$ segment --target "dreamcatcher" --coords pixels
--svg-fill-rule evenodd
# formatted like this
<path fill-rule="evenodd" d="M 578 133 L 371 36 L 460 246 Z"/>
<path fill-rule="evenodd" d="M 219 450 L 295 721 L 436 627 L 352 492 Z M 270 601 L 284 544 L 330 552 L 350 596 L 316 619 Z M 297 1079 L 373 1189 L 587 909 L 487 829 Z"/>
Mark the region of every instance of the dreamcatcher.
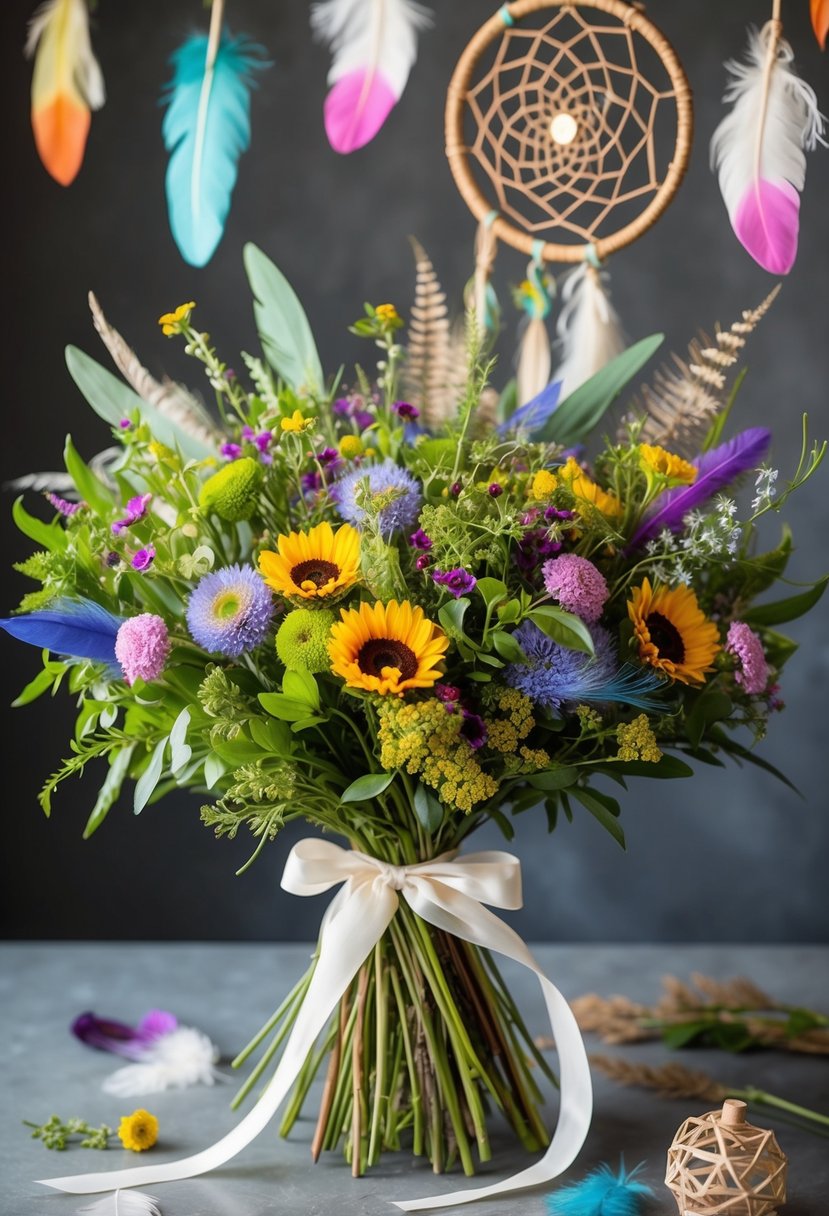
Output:
<path fill-rule="evenodd" d="M 479 222 L 474 299 L 479 326 L 486 327 L 486 292 L 498 240 L 530 256 L 527 275 L 517 295 L 527 318 L 518 358 L 519 406 L 547 387 L 552 364 L 545 322 L 552 308 L 555 285 L 547 267 L 556 263 L 576 264 L 561 282 L 556 378 L 568 394 L 623 348 L 621 326 L 609 298 L 605 259 L 646 232 L 670 203 L 685 173 L 691 147 L 693 119 L 690 89 L 682 67 L 667 40 L 637 8 L 619 0 L 517 0 L 505 5 L 478 30 L 459 60 L 449 88 L 446 113 L 447 156 L 459 191 Z"/>

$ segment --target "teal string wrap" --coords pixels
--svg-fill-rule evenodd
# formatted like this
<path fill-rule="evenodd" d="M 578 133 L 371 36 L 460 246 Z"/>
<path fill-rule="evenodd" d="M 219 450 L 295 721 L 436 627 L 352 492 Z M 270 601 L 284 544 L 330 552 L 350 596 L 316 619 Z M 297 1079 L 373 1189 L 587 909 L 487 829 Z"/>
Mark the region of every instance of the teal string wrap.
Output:
<path fill-rule="evenodd" d="M 532 259 L 527 267 L 526 283 L 516 291 L 516 302 L 530 319 L 545 319 L 550 313 L 555 292 L 555 281 L 544 272 L 543 253 L 545 245 L 544 240 L 535 240 L 532 247 Z"/>
<path fill-rule="evenodd" d="M 583 260 L 596 270 L 601 270 L 602 262 L 598 255 L 596 247 L 594 243 L 590 243 L 584 246 Z"/>
<path fill-rule="evenodd" d="M 505 26 L 510 27 L 514 26 L 515 20 L 510 11 L 508 4 L 504 4 L 499 10 L 498 14 Z"/>

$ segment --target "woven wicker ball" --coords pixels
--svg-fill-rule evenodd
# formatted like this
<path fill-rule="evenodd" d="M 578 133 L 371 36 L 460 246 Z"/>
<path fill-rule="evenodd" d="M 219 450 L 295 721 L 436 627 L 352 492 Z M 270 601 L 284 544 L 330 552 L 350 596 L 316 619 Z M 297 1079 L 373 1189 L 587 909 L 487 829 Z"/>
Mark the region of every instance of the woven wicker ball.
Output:
<path fill-rule="evenodd" d="M 720 1110 L 689 1118 L 680 1127 L 668 1152 L 665 1183 L 676 1199 L 680 1216 L 775 1216 L 778 1205 L 785 1203 L 786 1159 L 772 1132 L 753 1126 L 746 1121 L 747 1103 L 729 1098 Z"/>

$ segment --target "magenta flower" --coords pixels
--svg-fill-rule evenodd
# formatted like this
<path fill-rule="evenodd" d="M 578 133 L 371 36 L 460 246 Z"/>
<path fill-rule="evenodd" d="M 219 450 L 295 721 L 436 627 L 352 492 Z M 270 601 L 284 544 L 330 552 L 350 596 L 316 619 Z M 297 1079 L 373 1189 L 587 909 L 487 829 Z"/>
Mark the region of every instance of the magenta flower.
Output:
<path fill-rule="evenodd" d="M 150 567 L 156 556 L 156 550 L 152 545 L 137 551 L 133 556 L 131 560 L 131 564 L 134 569 L 139 572 L 144 572 Z"/>
<path fill-rule="evenodd" d="M 394 403 L 393 408 L 394 412 L 402 419 L 406 421 L 415 421 L 420 415 L 420 411 L 413 405 L 407 402 L 401 401 Z"/>
<path fill-rule="evenodd" d="M 46 492 L 45 497 L 55 510 L 65 517 L 70 517 L 77 513 L 85 504 L 81 502 L 71 502 L 51 492 Z"/>
<path fill-rule="evenodd" d="M 547 591 L 564 609 L 577 615 L 586 622 L 595 624 L 599 619 L 610 591 L 605 578 L 592 562 L 576 554 L 563 554 L 544 563 L 543 568 L 544 583 Z"/>
<path fill-rule="evenodd" d="M 415 567 L 417 571 L 422 571 L 428 568 L 431 564 L 432 559 L 427 553 L 422 553 L 415 559 Z"/>
<path fill-rule="evenodd" d="M 437 698 L 445 703 L 451 703 L 459 701 L 461 697 L 461 691 L 458 687 L 441 682 L 434 685 L 434 691 Z"/>
<path fill-rule="evenodd" d="M 133 425 L 132 421 L 128 418 L 125 417 L 119 420 L 119 429 L 125 432 L 133 429 Z"/>
<path fill-rule="evenodd" d="M 118 631 L 115 642 L 115 654 L 124 674 L 127 684 L 132 685 L 138 678 L 148 683 L 162 675 L 170 650 L 170 642 L 167 627 L 162 618 L 154 614 L 145 613 L 126 619 Z"/>
<path fill-rule="evenodd" d="M 458 497 L 462 490 L 462 484 L 460 481 L 456 481 L 451 485 L 450 490 L 450 494 L 454 497 Z"/>
<path fill-rule="evenodd" d="M 143 519 L 146 515 L 148 505 L 152 498 L 152 494 L 148 493 L 143 495 L 135 496 L 128 501 L 125 508 L 125 517 L 114 522 L 111 527 L 113 533 L 119 535 L 129 527 Z"/>
<path fill-rule="evenodd" d="M 337 449 L 330 447 L 325 447 L 316 455 L 316 459 L 323 469 L 329 468 L 333 471 L 343 463 Z"/>
<path fill-rule="evenodd" d="M 178 1020 L 173 1014 L 162 1010 L 150 1010 L 135 1028 L 112 1019 L 100 1018 L 90 1011 L 82 1013 L 71 1024 L 70 1030 L 81 1042 L 94 1049 L 111 1052 L 133 1060 L 141 1060 L 146 1051 L 147 1047 L 161 1037 L 169 1034 L 178 1028 Z"/>
<path fill-rule="evenodd" d="M 499 497 L 503 492 L 503 487 L 498 483 L 491 483 L 488 487 L 488 493 L 493 498 Z"/>
<path fill-rule="evenodd" d="M 242 448 L 239 444 L 231 442 L 225 442 L 220 447 L 220 451 L 221 455 L 232 461 L 240 458 L 242 454 Z"/>
<path fill-rule="evenodd" d="M 472 748 L 477 750 L 485 744 L 488 733 L 486 723 L 481 716 L 465 708 L 462 710 L 463 722 L 460 734 L 469 743 Z"/>
<path fill-rule="evenodd" d="M 725 646 L 726 652 L 737 658 L 738 668 L 735 672 L 735 681 L 742 686 L 748 695 L 758 695 L 766 691 L 770 673 L 769 667 L 760 638 L 745 622 L 734 621 L 729 627 Z"/>
<path fill-rule="evenodd" d="M 434 582 L 446 588 L 454 597 L 458 598 L 474 589 L 478 580 L 470 573 L 461 567 L 445 572 L 436 569 L 432 575 Z"/>
<path fill-rule="evenodd" d="M 526 575 L 534 574 L 540 564 L 561 550 L 561 543 L 550 538 L 547 529 L 543 527 L 538 527 L 527 531 L 518 542 L 515 553 L 516 566 Z"/>
<path fill-rule="evenodd" d="M 428 551 L 432 548 L 433 542 L 423 529 L 419 528 L 409 536 L 409 544 L 414 548 L 423 551 Z"/>

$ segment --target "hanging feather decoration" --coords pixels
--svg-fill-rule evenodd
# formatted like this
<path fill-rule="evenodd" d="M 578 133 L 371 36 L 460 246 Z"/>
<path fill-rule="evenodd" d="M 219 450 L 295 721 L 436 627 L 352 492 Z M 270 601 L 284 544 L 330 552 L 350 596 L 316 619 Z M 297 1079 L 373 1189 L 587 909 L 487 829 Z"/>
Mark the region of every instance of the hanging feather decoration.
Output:
<path fill-rule="evenodd" d="M 91 1204 L 80 1209 L 79 1212 L 91 1216 L 162 1216 L 162 1211 L 156 1198 L 145 1193 L 130 1189 L 119 1189 L 102 1197 Z"/>
<path fill-rule="evenodd" d="M 199 1084 L 212 1086 L 220 1076 L 214 1067 L 220 1057 L 218 1051 L 207 1035 L 195 1028 L 180 1026 L 167 1033 L 160 1035 L 146 1045 L 138 1061 L 119 1068 L 102 1082 L 104 1091 L 121 1097 L 142 1096 L 176 1088 L 187 1088 Z"/>
<path fill-rule="evenodd" d="M 717 326 L 713 341 L 703 334 L 689 344 L 687 360 L 673 355 L 674 367 L 664 367 L 655 374 L 652 385 L 641 388 L 639 409 L 625 419 L 619 429 L 619 441 L 628 442 L 628 425 L 644 412 L 639 438 L 644 442 L 663 446 L 680 455 L 690 457 L 698 452 L 715 417 L 726 407 L 730 391 L 727 370 L 737 363 L 747 339 L 767 312 L 780 290 L 778 285 L 755 309 L 743 311 L 740 320 L 724 331 Z"/>
<path fill-rule="evenodd" d="M 724 99 L 734 107 L 719 124 L 711 140 L 711 166 L 718 175 L 720 189 L 735 234 L 752 258 L 770 274 L 788 274 L 796 258 L 798 241 L 800 196 L 805 184 L 806 152 L 823 142 L 824 121 L 813 89 L 793 72 L 793 51 L 782 35 L 780 21 L 771 20 L 759 31 L 751 29 L 745 62 L 729 61 L 725 66 L 731 78 Z"/>
<path fill-rule="evenodd" d="M 516 304 L 526 314 L 516 362 L 517 402 L 520 408 L 538 396 L 550 382 L 552 359 L 551 345 L 545 322 L 552 308 L 550 282 L 545 275 L 542 263 L 534 258 L 528 265 L 527 276 L 515 293 Z"/>
<path fill-rule="evenodd" d="M 559 364 L 553 378 L 562 383 L 562 401 L 625 349 L 620 320 L 610 300 L 607 289 L 608 275 L 587 259 L 567 275 L 561 293 L 562 306 L 557 324 Z"/>
<path fill-rule="evenodd" d="M 238 160 L 250 145 L 250 96 L 254 72 L 268 66 L 261 57 L 262 49 L 244 37 L 234 38 L 222 31 L 223 0 L 213 0 L 209 36 L 197 35 L 190 38 L 172 55 L 173 75 L 164 100 L 167 107 L 162 127 L 165 146 L 170 155 L 166 179 L 166 191 L 171 231 L 185 262 L 200 268 L 208 263 L 222 237 L 237 176 Z"/>
<path fill-rule="evenodd" d="M 0 620 L 0 627 L 17 639 L 59 655 L 107 663 L 116 668 L 115 639 L 123 619 L 115 616 L 93 601 L 60 598 L 45 609 Z"/>
<path fill-rule="evenodd" d="M 450 368 L 451 333 L 446 298 L 429 257 L 416 239 L 410 238 L 416 265 L 415 297 L 410 312 L 406 361 L 404 365 L 404 390 L 407 400 L 417 407 L 428 429 L 437 429 L 457 412 L 459 396 L 452 392 Z M 465 359 L 461 367 L 465 371 Z"/>
<path fill-rule="evenodd" d="M 327 79 L 331 87 L 324 104 L 324 120 L 327 137 L 334 152 L 348 154 L 366 145 L 376 136 L 395 104 L 400 100 L 416 57 L 418 32 L 431 23 L 431 11 L 412 0 L 325 0 L 312 6 L 311 22 L 315 37 L 329 44 L 334 55 Z"/>
<path fill-rule="evenodd" d="M 547 1202 L 549 1216 L 639 1216 L 644 1198 L 653 1198 L 653 1191 L 649 1186 L 637 1180 L 641 1165 L 630 1171 L 626 1171 L 622 1162 L 617 1174 L 605 1163 L 587 1175 L 582 1181 L 568 1185 L 549 1196 Z"/>
<path fill-rule="evenodd" d="M 26 56 L 35 58 L 31 92 L 31 118 L 37 150 L 43 165 L 54 179 L 66 187 L 74 180 L 82 164 L 91 121 L 91 111 L 102 107 L 105 100 L 103 76 L 91 46 L 87 0 L 47 0 L 36 12 L 30 23 L 25 50 Z"/>
<path fill-rule="evenodd" d="M 810 0 L 810 8 L 812 24 L 816 38 L 822 50 L 826 50 L 826 42 L 829 35 L 829 0 Z"/>

